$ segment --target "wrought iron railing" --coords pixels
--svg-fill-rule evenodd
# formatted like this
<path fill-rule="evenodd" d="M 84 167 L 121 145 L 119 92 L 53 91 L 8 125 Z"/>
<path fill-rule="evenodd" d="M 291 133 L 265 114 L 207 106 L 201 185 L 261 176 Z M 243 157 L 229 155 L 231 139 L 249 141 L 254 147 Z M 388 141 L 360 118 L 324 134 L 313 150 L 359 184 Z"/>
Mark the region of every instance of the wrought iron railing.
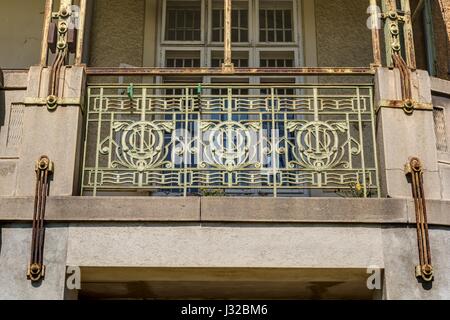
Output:
<path fill-rule="evenodd" d="M 82 193 L 86 195 L 135 190 L 154 194 L 207 195 L 249 194 L 294 195 L 307 195 L 336 194 L 364 197 L 379 195 L 376 153 L 372 86 L 368 85 L 133 85 L 89 85 L 88 89 L 85 150 L 82 184 Z"/>

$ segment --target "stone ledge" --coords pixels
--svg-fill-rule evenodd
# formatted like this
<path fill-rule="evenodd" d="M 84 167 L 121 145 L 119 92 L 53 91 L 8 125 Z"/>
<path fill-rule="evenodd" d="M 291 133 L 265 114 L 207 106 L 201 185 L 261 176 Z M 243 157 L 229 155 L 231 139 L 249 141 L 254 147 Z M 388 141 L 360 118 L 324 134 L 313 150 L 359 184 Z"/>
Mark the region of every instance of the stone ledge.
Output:
<path fill-rule="evenodd" d="M 438 93 L 449 95 L 450 95 L 450 81 L 434 77 L 430 77 L 431 81 L 431 88 L 433 92 Z"/>
<path fill-rule="evenodd" d="M 18 70 L 0 70 L 0 84 L 1 82 L 0 88 L 8 90 L 26 90 L 28 81 L 28 70 L 26 69 L 22 70 L 16 69 Z"/>
<path fill-rule="evenodd" d="M 49 197 L 47 201 L 46 216 L 46 220 L 51 221 L 95 222 L 122 221 L 200 221 L 200 198 L 163 198 L 109 197 Z M 26 221 L 32 219 L 34 198 L 32 197 L 0 197 L 0 220 Z"/>
<path fill-rule="evenodd" d="M 350 199 L 328 198 L 286 198 L 202 197 L 175 198 L 153 197 L 49 197 L 47 203 L 46 220 L 56 222 L 225 222 L 244 223 L 248 222 L 267 223 L 335 223 L 396 224 L 415 223 L 414 202 L 409 199 Z M 33 212 L 33 197 L 0 197 L 0 221 L 31 221 Z M 450 226 L 450 201 L 441 201 L 429 200 L 428 205 L 428 218 L 430 224 Z"/>

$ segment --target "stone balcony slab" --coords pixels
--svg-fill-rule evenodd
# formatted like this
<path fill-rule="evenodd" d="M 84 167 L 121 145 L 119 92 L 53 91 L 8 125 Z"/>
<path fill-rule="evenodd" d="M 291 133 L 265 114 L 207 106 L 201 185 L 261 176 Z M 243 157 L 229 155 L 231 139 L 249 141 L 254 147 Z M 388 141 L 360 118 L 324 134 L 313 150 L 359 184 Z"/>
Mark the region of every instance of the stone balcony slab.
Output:
<path fill-rule="evenodd" d="M 412 199 L 350 199 L 328 198 L 269 198 L 247 197 L 94 197 L 49 197 L 46 210 L 46 220 L 50 222 L 84 222 L 88 223 L 101 222 L 182 222 L 241 223 L 296 223 L 389 224 L 402 224 L 415 223 L 415 213 Z M 33 213 L 33 197 L 0 197 L 0 221 L 31 221 Z M 428 219 L 430 224 L 450 226 L 450 201 L 429 200 L 428 205 Z"/>

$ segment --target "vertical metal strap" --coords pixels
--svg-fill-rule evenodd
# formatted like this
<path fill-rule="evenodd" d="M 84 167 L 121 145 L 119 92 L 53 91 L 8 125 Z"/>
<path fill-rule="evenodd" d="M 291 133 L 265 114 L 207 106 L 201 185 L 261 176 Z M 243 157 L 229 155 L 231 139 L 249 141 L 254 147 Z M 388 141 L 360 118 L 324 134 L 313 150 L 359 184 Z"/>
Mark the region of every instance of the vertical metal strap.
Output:
<path fill-rule="evenodd" d="M 77 42 L 75 60 L 75 65 L 80 65 L 82 62 L 83 57 L 84 39 L 85 26 L 86 16 L 86 4 L 87 0 L 80 0 L 79 24 L 79 27 L 77 37 Z"/>
<path fill-rule="evenodd" d="M 43 68 L 47 66 L 48 54 L 48 40 L 50 25 L 52 18 L 53 4 L 53 0 L 46 0 L 45 8 L 44 11 L 44 15 L 43 34 L 41 48 L 41 59 L 40 64 Z"/>
<path fill-rule="evenodd" d="M 234 72 L 234 66 L 232 62 L 232 21 L 231 23 L 232 15 L 232 0 L 224 0 L 224 60 L 223 69 L 229 72 Z"/>
<path fill-rule="evenodd" d="M 45 267 L 43 263 L 44 244 L 45 234 L 45 228 L 44 224 L 45 216 L 46 201 L 49 190 L 49 180 L 50 176 L 53 172 L 53 164 L 47 156 L 41 156 L 39 160 L 36 163 L 36 182 L 35 193 L 34 210 L 32 228 L 32 239 L 30 261 L 27 274 L 27 278 L 33 282 L 41 281 L 45 276 Z"/>
<path fill-rule="evenodd" d="M 420 264 L 415 268 L 415 273 L 416 277 L 428 282 L 432 281 L 434 276 L 431 258 L 431 252 L 429 240 L 429 235 L 427 218 L 426 201 L 424 192 L 423 171 L 423 166 L 419 158 L 413 156 L 406 165 L 405 168 L 406 175 L 410 176 L 415 207 L 416 222 L 419 257 Z"/>
<path fill-rule="evenodd" d="M 411 72 L 406 63 L 402 57 L 399 53 L 394 53 L 392 57 L 394 65 L 394 67 L 399 69 L 400 73 L 403 106 L 402 107 L 406 114 L 412 114 L 414 111 L 415 104 L 413 100 L 412 91 Z"/>
<path fill-rule="evenodd" d="M 380 67 L 382 64 L 381 52 L 380 39 L 380 31 L 379 29 L 380 25 L 379 20 L 381 17 L 379 13 L 378 12 L 378 7 L 377 0 L 370 0 L 371 20 L 371 25 L 370 25 L 372 32 L 372 44 L 374 61 L 373 64 L 374 67 Z"/>
<path fill-rule="evenodd" d="M 405 44 L 406 60 L 408 67 L 414 70 L 417 68 L 416 63 L 416 59 L 413 34 L 412 17 L 410 4 L 410 0 L 402 0 L 403 12 L 403 18 L 404 24 L 403 28 L 404 32 L 404 40 Z"/>

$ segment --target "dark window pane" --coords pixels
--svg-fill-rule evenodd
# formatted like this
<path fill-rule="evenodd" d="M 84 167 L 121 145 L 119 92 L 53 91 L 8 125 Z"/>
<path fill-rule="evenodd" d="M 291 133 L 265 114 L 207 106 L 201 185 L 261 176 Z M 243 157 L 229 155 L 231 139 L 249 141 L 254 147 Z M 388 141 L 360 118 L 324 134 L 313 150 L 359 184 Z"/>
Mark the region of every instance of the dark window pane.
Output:
<path fill-rule="evenodd" d="M 263 30 L 261 30 L 260 33 L 260 42 L 267 42 L 266 36 L 266 32 Z"/>
<path fill-rule="evenodd" d="M 193 34 L 193 40 L 198 41 L 202 40 L 201 39 L 200 31 L 194 31 Z"/>
<path fill-rule="evenodd" d="M 176 17 L 177 22 L 176 27 L 179 28 L 184 28 L 184 12 L 180 11 L 177 11 L 177 19 Z"/>
<path fill-rule="evenodd" d="M 186 11 L 185 16 L 186 22 L 185 26 L 187 27 L 185 28 L 193 28 L 194 26 L 194 13 L 191 11 Z"/>
<path fill-rule="evenodd" d="M 273 28 L 275 27 L 274 20 L 274 15 L 275 15 L 274 11 L 270 10 L 268 10 L 267 13 L 267 27 L 269 28 Z"/>
<path fill-rule="evenodd" d="M 168 14 L 167 20 L 167 24 L 169 28 L 173 28 L 177 25 L 175 25 L 176 19 L 176 12 L 174 11 L 169 11 Z"/>
<path fill-rule="evenodd" d="M 248 31 L 246 30 L 241 30 L 240 33 L 240 41 L 243 42 L 248 42 Z"/>
<path fill-rule="evenodd" d="M 291 42 L 293 41 L 292 36 L 292 31 L 286 31 L 285 34 L 285 41 L 287 42 Z"/>
<path fill-rule="evenodd" d="M 214 67 L 220 67 L 221 65 L 220 60 L 218 59 L 212 59 L 211 66 Z"/>
<path fill-rule="evenodd" d="M 214 28 L 218 28 L 222 27 L 221 24 L 221 19 L 220 19 L 222 12 L 221 14 L 221 10 L 213 10 L 212 17 L 212 27 Z"/>
<path fill-rule="evenodd" d="M 277 30 L 276 33 L 276 42 L 281 42 L 285 41 L 283 39 L 283 34 L 284 32 L 280 30 Z"/>
<path fill-rule="evenodd" d="M 193 67 L 200 67 L 200 59 L 194 59 L 193 63 Z"/>
<path fill-rule="evenodd" d="M 292 15 L 290 10 L 285 10 L 284 14 L 285 16 L 285 28 L 292 28 Z"/>
<path fill-rule="evenodd" d="M 233 26 L 238 27 L 239 25 L 239 11 L 237 10 L 232 10 L 232 24 Z"/>
<path fill-rule="evenodd" d="M 240 27 L 243 28 L 248 28 L 248 10 L 241 10 L 240 13 Z"/>
<path fill-rule="evenodd" d="M 259 20 L 260 24 L 260 28 L 262 29 L 266 28 L 266 24 L 265 13 L 267 11 L 263 10 L 260 10 L 260 16 Z"/>
<path fill-rule="evenodd" d="M 216 42 L 220 42 L 222 39 L 221 35 L 221 31 L 216 29 L 217 30 L 213 30 L 212 39 L 212 41 Z"/>
<path fill-rule="evenodd" d="M 232 29 L 232 42 L 239 42 L 239 34 L 238 29 Z"/>
<path fill-rule="evenodd" d="M 201 27 L 201 15 L 200 11 L 195 11 L 194 14 L 194 29 L 198 29 L 198 31 Z"/>
<path fill-rule="evenodd" d="M 276 28 L 282 29 L 284 27 L 283 24 L 283 11 L 281 10 L 276 10 Z"/>

